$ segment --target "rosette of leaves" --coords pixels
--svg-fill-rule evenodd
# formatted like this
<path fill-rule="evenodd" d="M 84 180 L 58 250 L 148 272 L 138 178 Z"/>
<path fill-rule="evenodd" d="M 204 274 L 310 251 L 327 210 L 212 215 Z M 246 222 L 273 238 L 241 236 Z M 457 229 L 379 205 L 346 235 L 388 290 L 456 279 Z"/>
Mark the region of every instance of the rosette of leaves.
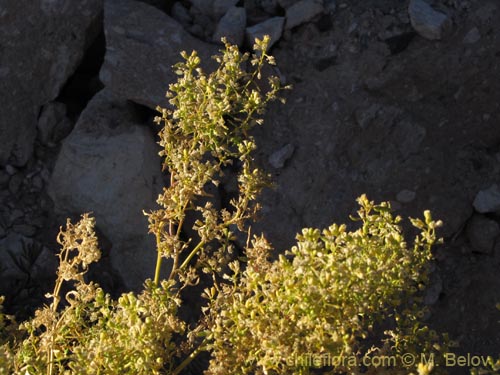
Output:
<path fill-rule="evenodd" d="M 255 238 L 248 250 L 248 263 L 243 271 L 238 263 L 230 264 L 234 274 L 226 277 L 231 281 L 205 292 L 210 300 L 212 328 L 209 335 L 213 357 L 208 374 L 212 375 L 233 374 L 308 374 L 313 367 L 328 367 L 334 373 L 354 373 L 359 370 L 344 363 L 328 366 L 308 361 L 311 355 L 327 355 L 333 357 L 361 356 L 378 349 L 363 347 L 363 343 L 372 336 L 374 327 L 392 317 L 398 327 L 390 332 L 390 345 L 379 345 L 386 350 L 418 350 L 413 345 L 423 338 L 428 339 L 427 330 L 418 324 L 419 310 L 412 305 L 417 301 L 417 293 L 427 282 L 427 265 L 431 257 L 431 246 L 437 241 L 435 230 L 441 223 L 433 221 L 429 212 L 425 211 L 424 220 L 412 219 L 412 223 L 421 231 L 410 247 L 404 239 L 399 217 L 392 216 L 388 202 L 376 205 L 363 195 L 358 200 L 360 207 L 358 213 L 359 229 L 350 232 L 345 225 L 335 224 L 324 230 L 305 229 L 297 237 L 297 245 L 272 263 L 267 258 L 270 247 L 263 238 Z"/>

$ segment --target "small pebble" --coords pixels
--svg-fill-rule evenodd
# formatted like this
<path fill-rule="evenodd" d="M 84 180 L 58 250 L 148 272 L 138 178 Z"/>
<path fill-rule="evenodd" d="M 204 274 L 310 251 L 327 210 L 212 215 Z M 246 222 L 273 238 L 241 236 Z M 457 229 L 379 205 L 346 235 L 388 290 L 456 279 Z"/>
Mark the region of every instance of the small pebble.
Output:
<path fill-rule="evenodd" d="M 401 202 L 402 203 L 408 203 L 412 202 L 415 198 L 416 197 L 416 193 L 414 191 L 408 190 L 404 189 L 406 190 L 401 190 L 397 195 L 396 197 L 397 201 Z"/>

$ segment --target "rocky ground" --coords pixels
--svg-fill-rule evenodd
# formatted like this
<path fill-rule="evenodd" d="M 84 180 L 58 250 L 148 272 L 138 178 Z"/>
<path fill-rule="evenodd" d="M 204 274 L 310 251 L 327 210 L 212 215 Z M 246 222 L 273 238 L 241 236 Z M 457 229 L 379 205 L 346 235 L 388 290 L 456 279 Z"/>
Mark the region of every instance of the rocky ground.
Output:
<path fill-rule="evenodd" d="M 196 49 L 205 60 L 216 52 L 221 35 L 247 50 L 253 37 L 269 33 L 273 38 L 272 52 L 279 63 L 274 73 L 294 89 L 286 93 L 287 105 L 272 104 L 263 127 L 254 131 L 259 147 L 258 160 L 273 174 L 276 188 L 264 192 L 262 218 L 256 229 L 264 231 L 279 252 L 293 244 L 294 233 L 307 226 L 322 227 L 345 219 L 356 210 L 355 198 L 365 192 L 373 200 L 390 200 L 398 215 L 415 217 L 428 208 L 445 223 L 441 233 L 445 244 L 437 248 L 435 267 L 426 300 L 430 324 L 459 342 L 458 353 L 500 355 L 499 312 L 494 306 L 500 301 L 500 107 L 500 5 L 494 0 L 444 0 L 435 2 L 386 0 L 354 2 L 327 0 L 196 0 L 182 1 L 86 0 L 76 5 L 66 0 L 49 2 L 27 1 L 0 7 L 0 92 L 4 102 L 0 116 L 0 294 L 8 295 L 7 309 L 27 315 L 41 302 L 55 274 L 55 235 L 67 216 L 76 217 L 84 211 L 94 211 L 105 257 L 92 276 L 113 292 L 139 287 L 143 279 L 152 275 L 155 257 L 142 209 L 153 209 L 157 193 L 165 183 L 155 143 L 154 107 L 166 104 L 164 93 L 174 78 L 170 66 L 179 60 L 179 51 Z M 231 193 L 231 186 L 223 186 L 220 194 Z"/>

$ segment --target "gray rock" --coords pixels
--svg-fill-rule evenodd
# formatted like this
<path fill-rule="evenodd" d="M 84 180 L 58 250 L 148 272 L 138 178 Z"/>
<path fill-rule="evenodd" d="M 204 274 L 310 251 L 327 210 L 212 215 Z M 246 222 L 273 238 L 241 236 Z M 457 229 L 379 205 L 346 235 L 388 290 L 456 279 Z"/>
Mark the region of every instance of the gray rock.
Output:
<path fill-rule="evenodd" d="M 440 191 L 439 188 L 433 188 L 434 194 L 433 193 L 423 207 L 432 209 L 431 210 L 433 218 L 443 220 L 444 226 L 438 229 L 439 235 L 445 238 L 454 236 L 461 232 L 469 219 L 473 213 L 473 209 L 469 202 L 467 193 L 459 186 L 454 186 L 444 191 Z M 420 188 L 429 192 L 430 187 Z"/>
<path fill-rule="evenodd" d="M 27 224 L 14 224 L 12 228 L 14 232 L 15 232 L 26 237 L 32 237 L 36 234 L 37 230 L 35 226 Z"/>
<path fill-rule="evenodd" d="M 427 3 L 423 0 L 411 0 L 409 5 L 408 10 L 412 27 L 423 37 L 430 40 L 440 40 L 451 27 L 451 20 L 449 16 L 435 10 Z"/>
<path fill-rule="evenodd" d="M 253 45 L 256 38 L 261 39 L 266 35 L 270 35 L 270 42 L 268 48 L 269 49 L 280 39 L 283 32 L 283 28 L 285 19 L 284 17 L 274 17 L 262 22 L 257 24 L 246 29 L 246 36 L 247 42 L 251 45 Z"/>
<path fill-rule="evenodd" d="M 218 52 L 216 47 L 202 42 L 190 35 L 177 21 L 153 7 L 131 0 L 110 0 L 105 3 L 104 24 L 107 46 L 104 63 L 100 72 L 100 79 L 109 88 L 119 96 L 154 109 L 159 105 L 164 106 L 169 105 L 165 96 L 169 84 L 175 81 L 177 77 L 172 70 L 172 65 L 183 60 L 179 54 L 183 49 L 189 53 L 194 50 L 198 51 L 206 69 L 215 66 L 210 57 Z"/>
<path fill-rule="evenodd" d="M 331 14 L 335 12 L 337 7 L 337 1 L 335 0 L 325 0 L 324 5 L 325 11 Z"/>
<path fill-rule="evenodd" d="M 7 234 L 6 227 L 5 229 L 1 223 L 0 226 L 0 239 L 4 238 Z"/>
<path fill-rule="evenodd" d="M 214 0 L 213 3 L 212 14 L 213 18 L 217 20 L 219 19 L 226 14 L 229 9 L 233 8 L 237 4 L 239 0 Z"/>
<path fill-rule="evenodd" d="M 286 11 L 286 22 L 285 29 L 291 29 L 304 23 L 308 22 L 316 16 L 324 11 L 323 4 L 323 0 L 302 0 L 289 7 Z"/>
<path fill-rule="evenodd" d="M 66 116 L 66 106 L 62 103 L 56 102 L 52 102 L 43 106 L 41 114 L 37 125 L 38 137 L 43 145 L 53 145 L 61 140 L 68 135 L 71 129 L 71 125 L 70 121 Z"/>
<path fill-rule="evenodd" d="M 475 198 L 473 202 L 473 206 L 476 211 L 480 213 L 495 213 L 500 211 L 500 190 L 497 184 L 493 184 L 487 189 L 479 191 Z"/>
<path fill-rule="evenodd" d="M 138 290 L 146 278 L 153 276 L 156 259 L 154 236 L 148 234 L 147 219 L 142 212 L 156 208 L 155 200 L 162 188 L 161 162 L 153 136 L 146 127 L 133 122 L 134 117 L 125 100 L 117 99 L 108 89 L 104 89 L 93 98 L 81 115 L 73 132 L 64 141 L 54 169 L 48 190 L 55 204 L 55 211 L 62 216 L 93 212 L 98 227 L 113 244 L 110 256 L 113 265 L 123 278 L 128 288 Z"/>
<path fill-rule="evenodd" d="M 408 190 L 404 189 L 399 192 L 396 197 L 397 201 L 401 203 L 409 203 L 413 201 L 415 199 L 416 195 L 415 191 Z"/>
<path fill-rule="evenodd" d="M 44 181 L 40 175 L 37 175 L 33 177 L 31 185 L 34 189 L 34 190 L 39 192 L 40 191 L 43 189 L 44 185 Z"/>
<path fill-rule="evenodd" d="M 377 116 L 382 107 L 382 106 L 376 103 L 375 103 L 366 108 L 358 108 L 355 112 L 355 117 L 356 121 L 361 128 L 366 128 Z"/>
<path fill-rule="evenodd" d="M 289 160 L 292 156 L 294 152 L 295 148 L 292 144 L 288 144 L 283 147 L 269 156 L 269 163 L 271 164 L 273 168 L 278 169 L 279 169 L 283 168 L 287 160 Z"/>
<path fill-rule="evenodd" d="M 29 221 L 30 225 L 32 225 L 39 229 L 43 228 L 44 227 L 46 223 L 46 219 L 43 215 L 39 214 L 31 217 Z"/>
<path fill-rule="evenodd" d="M 278 5 L 278 1 L 276 0 L 261 0 L 258 2 L 261 9 L 265 12 L 270 15 L 275 15 Z"/>
<path fill-rule="evenodd" d="M 222 37 L 226 37 L 229 42 L 233 44 L 237 45 L 241 47 L 243 43 L 245 34 L 246 20 L 246 12 L 244 8 L 232 7 L 226 13 L 221 19 L 218 24 L 213 37 L 214 42 L 220 43 Z"/>
<path fill-rule="evenodd" d="M 298 2 L 301 0 L 278 0 L 279 5 L 283 8 L 286 9 Z"/>
<path fill-rule="evenodd" d="M 493 250 L 495 240 L 500 234 L 500 227 L 496 221 L 489 219 L 482 215 L 474 214 L 468 223 L 466 230 L 467 236 L 473 249 L 473 251 L 486 254 L 490 254 Z"/>
<path fill-rule="evenodd" d="M 32 155 L 36 131 L 37 119 L 41 106 L 57 97 L 62 87 L 73 73 L 80 62 L 87 46 L 93 41 L 99 30 L 98 20 L 102 12 L 102 0 L 83 0 L 76 3 L 61 0 L 57 1 L 4 1 L 0 11 L 0 44 L 2 48 L 0 55 L 0 97 L 6 98 L 0 109 L 0 165 L 10 164 L 22 167 Z"/>
<path fill-rule="evenodd" d="M 33 239 L 14 233 L 10 233 L 0 241 L 0 295 L 4 295 L 11 291 L 3 289 L 9 284 L 4 280 L 14 281 L 26 278 L 28 275 L 25 271 L 29 271 L 30 265 L 28 259 L 35 260 L 38 254 L 33 253 L 36 249 L 33 245 Z"/>
<path fill-rule="evenodd" d="M 43 247 L 34 264 L 33 264 L 31 276 L 33 279 L 37 280 L 55 277 L 57 270 L 59 264 L 57 256 L 49 249 L 47 247 Z"/>
<path fill-rule="evenodd" d="M 190 29 L 193 30 L 197 30 L 195 35 L 199 36 L 203 40 L 211 40 L 212 35 L 215 30 L 216 23 L 214 20 L 213 16 L 209 15 L 213 12 L 211 12 L 208 14 L 201 11 L 197 7 L 193 7 L 190 9 L 190 13 L 193 18 L 193 25 Z M 194 26 L 200 26 L 201 33 L 198 29 L 192 27 Z"/>
<path fill-rule="evenodd" d="M 26 289 L 19 291 L 19 286 L 24 284 L 29 281 L 29 285 L 36 285 L 42 282 L 55 279 L 58 264 L 57 257 L 40 243 L 30 238 L 14 233 L 9 233 L 6 237 L 0 240 L 0 295 L 12 295 L 15 290 L 21 293 L 26 292 Z M 15 298 L 20 297 L 16 294 Z"/>
<path fill-rule="evenodd" d="M 20 191 L 24 177 L 23 176 L 21 173 L 18 173 L 10 177 L 9 184 L 9 190 L 11 193 L 12 194 L 16 194 Z"/>
<path fill-rule="evenodd" d="M 205 38 L 205 31 L 202 26 L 201 26 L 197 24 L 194 24 L 188 29 L 191 34 L 197 37 L 202 39 Z"/>
<path fill-rule="evenodd" d="M 438 273 L 434 272 L 430 275 L 429 285 L 425 291 L 424 299 L 424 303 L 429 306 L 434 304 L 438 301 L 443 289 L 443 282 L 441 278 Z"/>
<path fill-rule="evenodd" d="M 5 171 L 11 176 L 15 174 L 18 170 L 13 166 L 9 164 L 5 166 Z"/>
<path fill-rule="evenodd" d="M 485 2 L 485 4 L 483 5 L 478 9 L 474 12 L 474 16 L 480 21 L 484 23 L 496 18 L 496 12 L 498 8 L 498 6 L 494 3 L 496 2 Z"/>
<path fill-rule="evenodd" d="M 196 9 L 195 11 L 203 13 L 208 16 L 212 16 L 213 12 L 213 0 L 208 1 L 206 0 L 189 0 L 192 5 L 192 6 L 190 10 L 192 12 L 194 7 Z"/>
<path fill-rule="evenodd" d="M 16 222 L 24 216 L 24 214 L 22 210 L 18 209 L 13 209 L 10 213 L 9 217 L 9 221 L 11 224 Z"/>
<path fill-rule="evenodd" d="M 473 44 L 477 42 L 481 39 L 481 35 L 478 28 L 477 27 L 473 27 L 464 37 L 463 42 L 467 44 Z"/>
<path fill-rule="evenodd" d="M 393 133 L 400 153 L 406 158 L 412 154 L 417 153 L 426 135 L 426 129 L 423 127 L 415 123 L 409 119 L 406 119 L 398 123 L 397 123 Z"/>
<path fill-rule="evenodd" d="M 6 171 L 0 170 L 0 187 L 3 187 L 7 185 L 9 181 L 10 177 L 8 173 Z"/>
<path fill-rule="evenodd" d="M 187 9 L 179 2 L 175 2 L 172 7 L 171 12 L 172 17 L 177 21 L 184 26 L 191 24 L 193 20 Z"/>

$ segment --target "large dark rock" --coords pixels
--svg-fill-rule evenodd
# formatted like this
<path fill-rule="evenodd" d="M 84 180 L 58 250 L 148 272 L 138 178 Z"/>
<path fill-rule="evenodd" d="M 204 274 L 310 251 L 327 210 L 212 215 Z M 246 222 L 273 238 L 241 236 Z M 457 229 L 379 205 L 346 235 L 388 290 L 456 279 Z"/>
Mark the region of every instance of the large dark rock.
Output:
<path fill-rule="evenodd" d="M 156 208 L 155 201 L 162 187 L 161 162 L 157 154 L 158 148 L 148 127 L 136 123 L 126 101 L 115 97 L 107 88 L 94 97 L 82 114 L 73 131 L 64 141 L 50 182 L 49 193 L 54 201 L 57 213 L 62 216 L 93 212 L 98 227 L 113 244 L 110 255 L 112 264 L 122 277 L 128 288 L 138 290 L 146 278 L 153 277 L 156 259 L 154 236 L 148 235 L 147 220 L 142 211 Z"/>
<path fill-rule="evenodd" d="M 187 33 L 177 21 L 155 8 L 133 0 L 108 0 L 105 5 L 104 23 L 106 40 L 106 51 L 105 60 L 100 73 L 100 78 L 103 83 L 121 97 L 125 98 L 154 109 L 159 105 L 166 106 L 167 102 L 165 95 L 169 84 L 175 81 L 176 77 L 171 66 L 182 60 L 180 52 L 184 50 L 189 52 L 196 50 L 205 63 L 204 67 L 212 67 L 210 56 L 217 53 L 217 47 L 200 41 Z"/>
<path fill-rule="evenodd" d="M 76 2 L 68 0 L 43 1 L 39 0 L 3 1 L 0 6 L 0 97 L 4 99 L 0 111 L 0 165 L 11 164 L 18 166 L 24 165 L 31 156 L 36 132 L 37 118 L 41 106 L 55 98 L 68 78 L 75 70 L 81 60 L 86 48 L 99 32 L 98 23 L 102 10 L 102 0 L 84 0 Z"/>

